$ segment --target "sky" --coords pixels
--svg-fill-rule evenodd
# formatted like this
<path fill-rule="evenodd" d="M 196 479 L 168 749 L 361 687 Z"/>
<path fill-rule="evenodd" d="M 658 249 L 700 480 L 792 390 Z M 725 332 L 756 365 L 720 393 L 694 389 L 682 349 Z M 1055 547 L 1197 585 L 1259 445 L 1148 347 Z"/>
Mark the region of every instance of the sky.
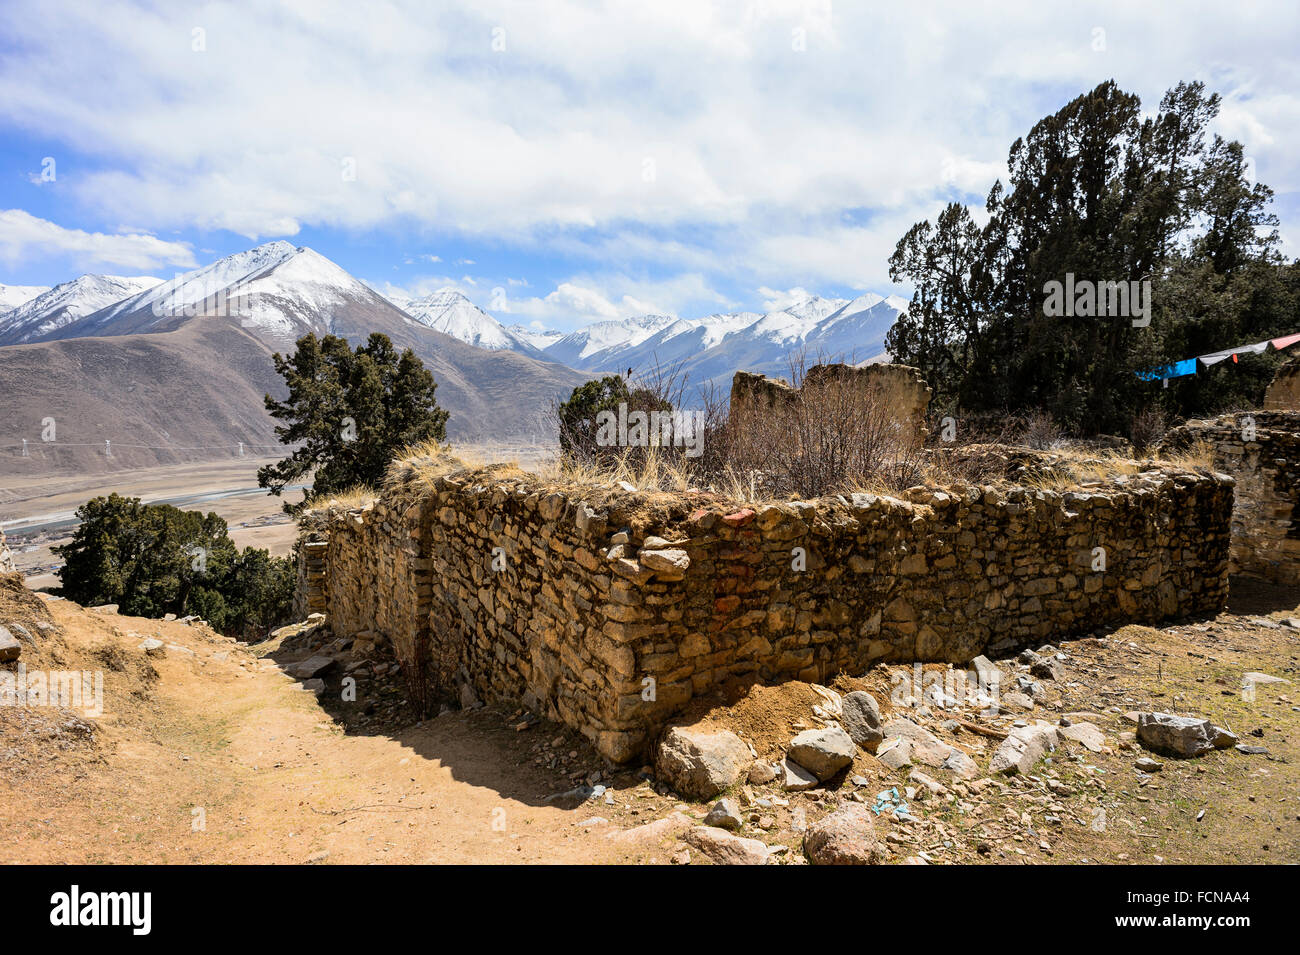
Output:
<path fill-rule="evenodd" d="M 978 206 L 1005 170 L 1008 147 L 1038 120 L 1108 78 L 1140 96 L 1146 110 L 1179 80 L 1201 80 L 1224 98 L 1215 131 L 1242 142 L 1258 179 L 1274 188 L 1286 255 L 1300 256 L 1300 10 L 1296 3 L 860 3 L 790 0 L 611 2 L 411 2 L 153 3 L 4 1 L 0 6 L 0 284 L 52 285 L 86 272 L 167 277 L 274 238 L 312 247 L 382 292 L 415 295 L 453 286 L 503 321 L 569 331 L 595 321 L 652 313 L 686 316 L 780 307 L 809 293 L 846 298 L 865 292 L 911 294 L 889 280 L 887 258 L 906 229 L 955 200 Z"/>

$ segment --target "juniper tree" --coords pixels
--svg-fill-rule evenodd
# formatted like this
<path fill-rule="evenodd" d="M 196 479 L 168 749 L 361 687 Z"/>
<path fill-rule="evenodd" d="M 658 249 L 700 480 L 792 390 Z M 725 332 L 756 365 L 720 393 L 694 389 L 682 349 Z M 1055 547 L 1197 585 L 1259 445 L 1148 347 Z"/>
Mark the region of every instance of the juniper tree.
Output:
<path fill-rule="evenodd" d="M 318 340 L 313 333 L 301 338 L 292 356 L 274 355 L 275 369 L 284 378 L 288 393 L 283 402 L 266 395 L 267 412 L 284 423 L 274 430 L 282 443 L 296 446 L 287 458 L 258 470 L 259 485 L 278 496 L 291 484 L 313 476 L 312 492 L 302 503 L 284 505 L 289 514 L 301 512 L 308 499 L 361 486 L 378 486 L 395 454 L 404 447 L 428 441 L 444 441 L 448 412 L 437 407 L 434 378 L 409 348 L 399 354 L 386 335 L 376 333 L 354 350 L 344 338 L 328 335 Z"/>

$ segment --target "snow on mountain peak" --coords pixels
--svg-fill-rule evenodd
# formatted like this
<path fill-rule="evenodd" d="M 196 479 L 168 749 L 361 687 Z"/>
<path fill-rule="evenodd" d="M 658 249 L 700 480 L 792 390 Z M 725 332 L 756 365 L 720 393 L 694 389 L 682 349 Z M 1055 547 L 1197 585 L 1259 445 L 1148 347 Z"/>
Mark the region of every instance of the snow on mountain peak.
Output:
<path fill-rule="evenodd" d="M 803 301 L 789 306 L 782 310 L 800 319 L 809 320 L 819 320 L 828 316 L 848 303 L 842 299 L 827 299 L 814 295 Z"/>
<path fill-rule="evenodd" d="M 0 334 L 9 342 L 31 341 L 65 326 L 83 317 L 159 284 L 162 280 L 148 276 L 126 277 L 86 274 L 49 289 L 0 316 Z"/>
<path fill-rule="evenodd" d="M 504 327 L 493 317 L 481 309 L 457 289 L 445 286 L 425 296 L 407 300 L 400 307 L 415 321 L 472 345 L 492 350 L 514 350 L 532 353 L 536 350 L 532 344 Z"/>
<path fill-rule="evenodd" d="M 0 284 L 0 314 L 24 304 L 45 292 L 49 291 L 49 287 L 37 286 L 21 286 Z"/>

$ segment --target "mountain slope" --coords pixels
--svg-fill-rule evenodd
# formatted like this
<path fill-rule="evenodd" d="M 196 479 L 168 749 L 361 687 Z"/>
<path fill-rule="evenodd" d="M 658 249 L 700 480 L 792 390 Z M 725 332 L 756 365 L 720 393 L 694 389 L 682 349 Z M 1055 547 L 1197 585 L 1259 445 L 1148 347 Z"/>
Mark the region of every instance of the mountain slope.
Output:
<path fill-rule="evenodd" d="M 573 367 L 593 368 L 600 362 L 600 354 L 617 347 L 640 343 L 660 329 L 674 323 L 676 319 L 666 316 L 644 316 L 620 321 L 601 321 L 563 336 L 545 349 L 545 354 L 551 359 Z"/>
<path fill-rule="evenodd" d="M 274 454 L 273 423 L 261 403 L 266 392 L 281 394 L 282 387 L 263 344 L 245 331 L 227 324 L 197 324 L 171 333 L 76 339 L 8 346 L 0 352 L 0 393 L 6 394 L 6 418 L 0 424 L 0 474 L 95 472 L 234 456 L 241 440 L 249 453 Z M 43 420 L 55 419 L 55 442 L 42 442 Z M 28 439 L 29 457 L 21 457 L 21 439 Z M 105 440 L 111 441 L 112 458 L 104 456 Z"/>
<path fill-rule="evenodd" d="M 83 275 L 71 281 L 55 286 L 0 316 L 0 345 L 21 343 L 38 340 L 81 318 L 159 284 L 162 280 L 148 276 L 124 277 L 101 275 Z"/>

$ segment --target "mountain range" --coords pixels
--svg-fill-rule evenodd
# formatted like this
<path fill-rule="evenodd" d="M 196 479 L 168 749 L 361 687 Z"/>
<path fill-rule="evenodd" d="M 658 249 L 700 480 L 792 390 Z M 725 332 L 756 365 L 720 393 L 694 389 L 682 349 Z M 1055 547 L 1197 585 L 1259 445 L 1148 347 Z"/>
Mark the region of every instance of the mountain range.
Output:
<path fill-rule="evenodd" d="M 279 451 L 262 395 L 284 393 L 270 355 L 291 352 L 297 339 L 308 333 L 337 335 L 359 344 L 372 332 L 383 332 L 400 348 L 412 348 L 435 376 L 439 404 L 450 412 L 448 436 L 456 441 L 550 442 L 547 409 L 595 374 L 671 368 L 687 380 L 688 400 L 699 386 L 727 389 L 737 368 L 783 376 L 792 352 L 858 362 L 884 359 L 884 338 L 906 300 L 869 294 L 851 300 L 811 297 L 772 311 L 720 313 L 701 318 L 649 315 L 596 323 L 569 333 L 502 323 L 452 287 L 419 297 L 384 296 L 310 248 L 276 240 L 169 279 L 86 275 L 50 288 L 0 285 L 0 389 L 12 411 L 0 425 L 0 472 L 52 465 L 60 469 L 91 470 L 220 457 L 242 446 L 249 453 L 270 454 Z M 40 442 L 43 421 L 57 421 L 57 442 Z M 22 438 L 28 439 L 28 458 L 19 457 Z"/>
<path fill-rule="evenodd" d="M 811 365 L 821 358 L 861 363 L 888 360 L 884 345 L 886 334 L 908 303 L 904 298 L 867 293 L 852 300 L 823 298 L 815 295 L 766 313 L 748 312 L 719 313 L 700 318 L 647 315 L 598 322 L 569 333 L 502 323 L 449 286 L 418 300 L 394 296 L 393 302 L 424 324 L 478 347 L 513 351 L 591 373 L 627 372 L 652 375 L 655 369 L 673 369 L 687 379 L 688 391 L 712 385 L 726 391 L 737 368 L 785 377 L 792 353 L 803 351 Z"/>
<path fill-rule="evenodd" d="M 411 348 L 435 376 L 438 403 L 450 412 L 448 435 L 458 441 L 546 442 L 546 412 L 553 400 L 566 396 L 590 375 L 518 351 L 475 347 L 414 318 L 317 252 L 280 241 L 237 253 L 168 281 L 151 283 L 106 305 L 94 297 L 114 279 L 94 275 L 54 288 L 0 314 L 0 385 L 9 413 L 0 425 L 0 470 L 50 466 L 66 471 L 148 465 L 231 455 L 242 444 L 247 451 L 271 455 L 279 449 L 261 398 L 284 393 L 270 355 L 291 352 L 297 339 L 309 332 L 338 335 L 358 344 L 374 331 L 386 334 L 398 348 Z M 56 421 L 57 441 L 41 442 L 42 421 Z M 56 291 L 77 286 L 89 295 L 81 305 Z M 23 438 L 28 439 L 28 459 L 19 457 Z M 112 465 L 105 453 L 105 441 L 111 441 Z"/>

